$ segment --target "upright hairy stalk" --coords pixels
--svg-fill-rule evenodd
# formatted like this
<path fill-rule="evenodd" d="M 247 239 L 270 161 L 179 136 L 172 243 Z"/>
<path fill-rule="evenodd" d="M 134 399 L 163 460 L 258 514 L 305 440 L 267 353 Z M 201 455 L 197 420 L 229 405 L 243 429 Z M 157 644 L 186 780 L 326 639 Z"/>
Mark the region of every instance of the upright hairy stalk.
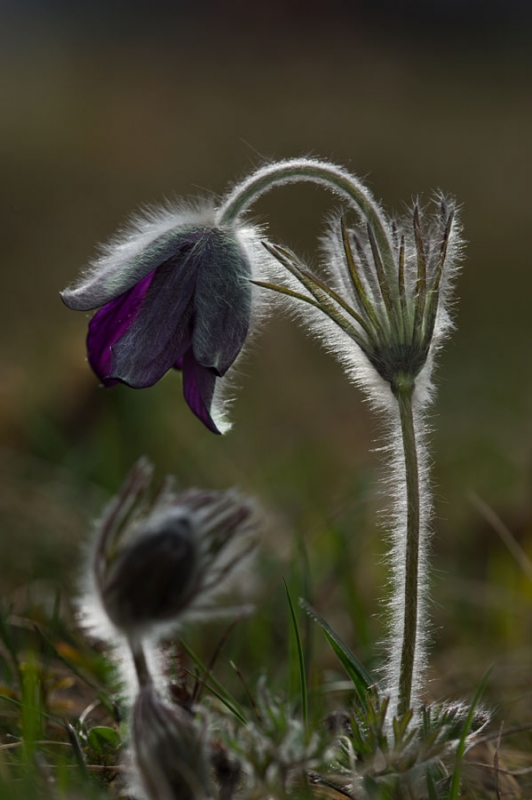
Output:
<path fill-rule="evenodd" d="M 256 198 L 275 185 L 302 180 L 321 183 L 350 203 L 358 211 L 359 224 L 350 226 L 345 215 L 334 220 L 325 241 L 324 276 L 313 273 L 290 250 L 271 244 L 264 245 L 277 262 L 271 281 L 254 281 L 260 286 L 277 292 L 298 309 L 305 324 L 309 323 L 329 349 L 339 356 L 351 377 L 366 391 L 376 407 L 394 421 L 394 503 L 391 563 L 393 572 L 390 629 L 384 690 L 391 695 L 391 710 L 399 716 L 418 706 L 425 653 L 428 515 L 431 506 L 428 482 L 424 476 L 423 413 L 433 394 L 431 376 L 434 354 L 451 324 L 445 306 L 460 245 L 454 207 L 438 196 L 436 213 L 427 220 L 417 206 L 403 219 L 390 221 L 365 187 L 354 176 L 333 165 L 308 159 L 294 159 L 262 168 L 234 188 L 217 212 L 218 224 L 232 224 Z"/>
<path fill-rule="evenodd" d="M 395 648 L 390 653 L 389 674 L 387 678 L 388 686 L 397 692 L 396 705 L 399 717 L 409 710 L 412 700 L 416 701 L 424 648 L 422 639 L 424 630 L 427 580 L 426 569 L 426 544 L 427 532 L 423 526 L 421 502 L 422 488 L 420 482 L 420 446 L 415 428 L 413 403 L 414 387 L 407 384 L 404 388 L 394 390 L 399 412 L 403 452 L 404 486 L 406 498 L 406 520 L 405 541 L 403 545 L 400 525 L 397 532 L 401 537 L 395 546 L 396 570 L 401 575 L 404 571 L 403 582 L 404 602 L 392 611 L 395 617 L 393 628 L 402 644 L 401 651 Z M 404 566 L 400 561 L 404 554 Z"/>
<path fill-rule="evenodd" d="M 407 502 L 407 520 L 405 566 L 405 595 L 404 628 L 399 681 L 398 713 L 402 715 L 409 709 L 411 700 L 418 621 L 418 599 L 420 547 L 420 493 L 418 457 L 412 407 L 413 388 L 409 388 L 396 394 L 399 407 L 404 453 Z"/>

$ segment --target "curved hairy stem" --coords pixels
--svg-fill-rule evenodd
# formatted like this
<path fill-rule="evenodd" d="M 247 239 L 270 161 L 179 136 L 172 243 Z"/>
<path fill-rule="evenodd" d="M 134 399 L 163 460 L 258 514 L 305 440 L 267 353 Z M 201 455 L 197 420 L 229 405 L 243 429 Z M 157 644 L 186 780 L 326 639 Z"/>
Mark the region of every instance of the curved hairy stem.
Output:
<path fill-rule="evenodd" d="M 377 204 L 371 194 L 353 175 L 339 167 L 328 162 L 305 158 L 297 158 L 278 162 L 260 168 L 245 180 L 235 186 L 218 209 L 218 221 L 220 225 L 232 225 L 262 195 L 275 186 L 303 181 L 318 183 L 347 200 L 361 212 L 371 227 L 383 259 L 385 269 L 389 277 L 393 275 L 394 263 L 393 248 L 387 232 L 383 216 Z"/>

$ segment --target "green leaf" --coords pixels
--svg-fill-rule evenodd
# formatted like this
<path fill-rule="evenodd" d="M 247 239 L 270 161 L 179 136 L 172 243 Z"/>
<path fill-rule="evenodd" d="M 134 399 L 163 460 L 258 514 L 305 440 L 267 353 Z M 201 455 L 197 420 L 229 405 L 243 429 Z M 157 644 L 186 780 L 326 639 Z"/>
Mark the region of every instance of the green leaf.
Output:
<path fill-rule="evenodd" d="M 287 597 L 295 636 L 298 659 L 300 676 L 301 696 L 302 712 L 304 725 L 306 726 L 308 721 L 308 698 L 305 667 L 302 642 L 299 630 L 296 614 L 286 581 L 283 580 Z"/>
<path fill-rule="evenodd" d="M 205 688 L 209 691 L 239 719 L 244 725 L 248 722 L 242 710 L 237 702 L 214 676 L 210 673 L 208 678 L 209 682 L 205 684 Z M 206 676 L 209 672 L 201 660 L 189 646 L 180 638 L 180 645 L 199 668 Z M 213 686 L 209 685 L 211 682 Z"/>
<path fill-rule="evenodd" d="M 346 672 L 353 683 L 353 687 L 363 707 L 367 707 L 367 694 L 369 689 L 375 682 L 369 672 L 351 650 L 341 639 L 321 615 L 303 599 L 300 599 L 300 605 L 321 627 L 328 642 L 342 664 Z"/>
<path fill-rule="evenodd" d="M 119 749 L 121 745 L 121 739 L 119 734 L 115 729 L 105 726 L 94 726 L 88 733 L 87 738 L 87 742 L 90 748 L 96 753 L 100 755 L 109 755 Z"/>

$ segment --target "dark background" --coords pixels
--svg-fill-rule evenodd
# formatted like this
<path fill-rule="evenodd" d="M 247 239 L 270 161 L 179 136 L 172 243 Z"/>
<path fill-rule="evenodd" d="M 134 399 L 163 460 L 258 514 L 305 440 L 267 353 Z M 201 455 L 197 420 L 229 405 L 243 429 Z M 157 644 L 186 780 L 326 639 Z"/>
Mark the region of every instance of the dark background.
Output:
<path fill-rule="evenodd" d="M 385 573 L 379 559 L 384 547 L 378 519 L 380 458 L 373 450 L 380 426 L 339 368 L 289 320 L 271 319 L 241 369 L 232 433 L 215 438 L 191 415 L 182 398 L 179 375 L 171 374 L 152 390 L 100 389 L 84 359 L 85 317 L 63 308 L 57 292 L 73 281 L 104 240 L 139 206 L 174 197 L 222 192 L 265 158 L 313 154 L 332 159 L 362 176 L 390 210 L 440 189 L 459 198 L 468 246 L 457 290 L 456 331 L 439 361 L 438 396 L 431 419 L 436 509 L 434 548 L 435 642 L 432 669 L 454 688 L 471 687 L 492 661 L 504 711 L 510 718 L 531 708 L 530 661 L 532 582 L 470 500 L 473 490 L 500 516 L 522 548 L 532 557 L 531 450 L 532 416 L 531 258 L 532 6 L 525 2 L 224 2 L 2 2 L 0 23 L 0 226 L 3 289 L 0 293 L 0 572 L 8 599 L 34 592 L 46 598 L 53 585 L 75 589 L 75 562 L 89 523 L 137 457 L 144 452 L 156 462 L 159 475 L 171 470 L 183 485 L 240 486 L 259 497 L 271 516 L 265 544 L 268 592 L 283 603 L 281 576 L 300 540 L 308 550 L 318 603 L 365 658 L 382 632 L 378 615 Z M 312 258 L 332 199 L 319 189 L 307 185 L 273 192 L 256 206 L 258 217 L 269 221 L 271 237 Z M 265 599 L 265 629 L 273 614 Z"/>

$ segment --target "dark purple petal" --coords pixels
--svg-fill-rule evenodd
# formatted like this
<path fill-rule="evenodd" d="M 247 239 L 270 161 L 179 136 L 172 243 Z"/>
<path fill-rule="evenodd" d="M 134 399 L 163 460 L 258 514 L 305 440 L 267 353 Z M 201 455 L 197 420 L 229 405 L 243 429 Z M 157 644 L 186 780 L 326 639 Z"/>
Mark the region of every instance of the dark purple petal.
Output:
<path fill-rule="evenodd" d="M 107 387 L 118 382 L 110 378 L 112 357 L 111 348 L 125 334 L 136 318 L 138 314 L 147 291 L 153 279 L 155 273 L 153 272 L 146 276 L 130 290 L 108 303 L 96 313 L 90 322 L 87 339 L 88 360 L 94 372 Z"/>
<path fill-rule="evenodd" d="M 202 252 L 198 272 L 195 299 L 195 314 L 193 340 L 194 355 L 199 364 L 214 371 L 218 375 L 223 375 L 232 364 L 241 350 L 248 332 L 251 307 L 251 270 L 247 258 L 234 237 L 222 231 L 213 229 L 203 239 L 201 243 Z"/>
<path fill-rule="evenodd" d="M 216 377 L 213 372 L 201 366 L 195 359 L 191 347 L 185 354 L 182 360 L 183 378 L 183 389 L 185 400 L 193 412 L 206 426 L 212 433 L 221 434 L 213 421 L 210 413 L 216 381 Z"/>
<path fill-rule="evenodd" d="M 93 272 L 78 287 L 68 288 L 61 293 L 62 300 L 71 309 L 84 311 L 95 309 L 117 298 L 133 287 L 151 272 L 172 258 L 178 258 L 192 247 L 199 237 L 204 235 L 204 229 L 190 226 L 184 226 L 161 234 L 139 250 L 134 238 L 140 234 L 134 234 L 129 241 L 110 249 L 109 255 L 103 257 L 95 264 Z"/>
<path fill-rule="evenodd" d="M 196 279 L 196 267 L 192 250 L 178 258 L 172 259 L 157 269 L 134 322 L 113 346 L 110 377 L 123 382 L 135 388 L 144 388 L 154 384 L 179 360 L 190 346 L 192 330 L 193 298 Z"/>

